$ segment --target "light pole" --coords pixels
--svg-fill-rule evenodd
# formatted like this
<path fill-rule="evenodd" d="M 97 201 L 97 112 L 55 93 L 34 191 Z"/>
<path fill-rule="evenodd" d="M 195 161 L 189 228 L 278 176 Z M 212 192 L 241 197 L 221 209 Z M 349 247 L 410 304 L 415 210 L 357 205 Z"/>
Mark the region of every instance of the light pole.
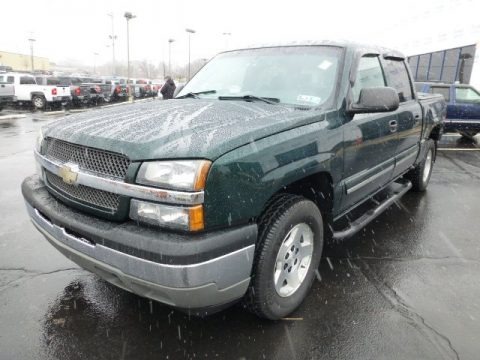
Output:
<path fill-rule="evenodd" d="M 117 38 L 117 37 L 114 32 L 114 17 L 113 13 L 108 13 L 107 15 L 111 18 L 112 32 L 109 36 L 112 42 L 112 75 L 115 76 L 116 74 L 115 52 L 115 41 Z"/>
<path fill-rule="evenodd" d="M 168 40 L 169 46 L 169 66 L 168 68 L 169 72 L 169 76 L 172 76 L 171 71 L 171 44 L 176 40 L 172 39 L 170 39 Z"/>
<path fill-rule="evenodd" d="M 129 90 L 129 95 L 130 101 L 133 101 L 132 86 L 131 88 L 130 79 L 130 64 L 129 43 L 129 21 L 137 17 L 130 12 L 125 12 L 124 17 L 126 18 L 127 24 L 127 82 Z"/>
<path fill-rule="evenodd" d="M 36 39 L 32 38 L 29 38 L 28 40 L 30 43 L 31 61 L 31 70 L 33 74 L 34 72 L 34 53 L 33 46 Z"/>
<path fill-rule="evenodd" d="M 93 53 L 94 57 L 94 60 L 93 73 L 96 74 L 96 66 L 97 56 L 100 54 L 96 52 Z"/>
<path fill-rule="evenodd" d="M 225 36 L 225 50 L 228 50 L 228 40 L 229 38 L 232 34 L 229 32 L 225 32 L 221 34 L 224 36 Z"/>
<path fill-rule="evenodd" d="M 188 34 L 188 81 L 190 80 L 191 70 L 191 34 L 194 34 L 196 31 L 192 29 L 187 29 L 189 28 L 185 29 Z"/>

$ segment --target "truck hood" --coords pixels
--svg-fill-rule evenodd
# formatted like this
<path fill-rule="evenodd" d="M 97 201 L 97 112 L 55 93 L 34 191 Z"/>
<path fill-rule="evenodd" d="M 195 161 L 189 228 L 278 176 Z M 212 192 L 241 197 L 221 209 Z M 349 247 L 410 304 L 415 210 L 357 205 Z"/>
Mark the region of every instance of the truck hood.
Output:
<path fill-rule="evenodd" d="M 157 101 L 120 105 L 68 116 L 45 127 L 43 136 L 60 139 L 68 142 L 124 154 L 133 161 L 144 160 L 182 158 L 203 158 L 213 160 L 233 149 L 266 136 L 323 119 L 323 113 L 317 110 L 298 110 L 290 106 L 278 105 L 256 102 L 232 101 L 197 99 L 173 99 L 175 100 Z"/>

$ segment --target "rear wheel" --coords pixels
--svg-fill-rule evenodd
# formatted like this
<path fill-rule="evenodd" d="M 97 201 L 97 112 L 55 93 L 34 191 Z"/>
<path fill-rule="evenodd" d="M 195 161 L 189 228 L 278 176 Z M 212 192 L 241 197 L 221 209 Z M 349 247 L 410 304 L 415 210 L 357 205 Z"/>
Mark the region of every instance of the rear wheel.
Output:
<path fill-rule="evenodd" d="M 317 206 L 311 201 L 297 195 L 284 194 L 274 199 L 267 208 L 259 224 L 259 239 L 255 259 L 252 279 L 246 299 L 250 310 L 259 316 L 273 320 L 279 319 L 289 314 L 299 306 L 307 295 L 315 276 L 315 271 L 319 266 L 323 245 L 323 223 L 321 214 Z"/>
<path fill-rule="evenodd" d="M 46 105 L 46 101 L 44 97 L 40 95 L 34 95 L 32 98 L 32 103 L 35 109 L 45 109 Z"/>
<path fill-rule="evenodd" d="M 417 192 L 421 192 L 425 191 L 428 185 L 431 175 L 436 154 L 436 149 L 434 140 L 428 139 L 426 145 L 426 150 L 425 155 L 421 162 L 413 169 L 408 172 L 405 177 L 409 179 L 412 183 L 412 190 Z"/>

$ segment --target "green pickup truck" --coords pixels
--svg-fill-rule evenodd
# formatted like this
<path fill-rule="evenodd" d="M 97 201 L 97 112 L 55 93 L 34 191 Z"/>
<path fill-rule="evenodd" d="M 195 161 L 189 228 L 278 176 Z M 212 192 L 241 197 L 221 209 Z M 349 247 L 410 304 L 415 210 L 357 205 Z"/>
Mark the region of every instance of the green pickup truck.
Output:
<path fill-rule="evenodd" d="M 358 231 L 409 190 L 424 191 L 429 181 L 446 112 L 446 105 L 441 95 L 417 95 L 405 57 L 396 51 L 347 43 L 311 42 L 265 46 L 225 52 L 216 56 L 200 70 L 172 100 L 127 104 L 73 115 L 43 127 L 34 152 L 39 172 L 23 181 L 22 190 L 32 222 L 50 243 L 74 262 L 123 289 L 193 313 L 216 311 L 240 300 L 257 315 L 270 319 L 283 318 L 300 305 L 313 283 L 325 240 L 346 238 Z M 372 206 L 353 219 L 351 215 L 371 202 Z"/>

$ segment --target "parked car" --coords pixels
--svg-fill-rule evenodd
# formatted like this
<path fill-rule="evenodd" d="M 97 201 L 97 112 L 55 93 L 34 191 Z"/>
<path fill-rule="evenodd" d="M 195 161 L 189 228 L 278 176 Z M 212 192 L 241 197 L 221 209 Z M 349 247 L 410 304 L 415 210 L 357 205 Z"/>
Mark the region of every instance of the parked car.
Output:
<path fill-rule="evenodd" d="M 122 78 L 112 77 L 105 77 L 103 78 L 102 79 L 102 83 L 109 86 L 110 92 L 109 97 L 109 101 L 122 101 L 126 99 L 127 97 L 128 92 L 126 82 L 126 80 Z"/>
<path fill-rule="evenodd" d="M 164 80 L 154 79 L 151 83 L 153 93 L 152 96 L 156 97 L 161 95 L 160 91 L 164 83 Z"/>
<path fill-rule="evenodd" d="M 1 74 L 0 77 L 0 111 L 3 110 L 4 106 L 12 102 L 13 102 L 14 94 L 14 88 L 13 84 L 7 83 Z"/>
<path fill-rule="evenodd" d="M 221 308 L 241 299 L 257 315 L 270 319 L 284 318 L 302 303 L 312 285 L 326 238 L 343 239 L 356 233 L 409 190 L 425 191 L 431 176 L 446 110 L 445 100 L 439 95 L 417 95 L 404 56 L 396 51 L 348 43 L 310 42 L 306 44 L 261 47 L 222 53 L 215 57 L 192 78 L 174 100 L 130 104 L 73 115 L 45 126 L 34 150 L 40 173 L 24 180 L 22 190 L 32 222 L 51 244 L 73 261 L 121 288 L 193 313 Z M 353 210 L 360 211 L 368 202 L 373 207 L 356 218 L 351 218 Z"/>
<path fill-rule="evenodd" d="M 78 105 L 87 105 L 91 103 L 92 95 L 95 99 L 96 95 L 96 91 L 89 85 L 83 84 L 81 79 L 77 77 L 65 76 L 59 76 L 57 78 L 60 84 L 64 86 L 69 86 L 73 104 Z"/>
<path fill-rule="evenodd" d="M 459 132 L 463 137 L 472 138 L 480 132 L 480 92 L 472 86 L 463 84 L 451 84 L 432 82 L 416 82 L 417 91 L 428 93 L 437 93 L 443 95 L 447 103 L 447 114 L 445 122 L 444 131 L 448 133 L 451 132 Z"/>
<path fill-rule="evenodd" d="M 44 109 L 47 104 L 54 105 L 67 105 L 71 100 L 70 90 L 67 86 L 53 85 L 40 85 L 36 83 L 35 77 L 29 74 L 21 73 L 6 73 L 2 75 L 5 81 L 14 85 L 14 102 L 21 103 L 30 103 L 37 109 Z"/>

